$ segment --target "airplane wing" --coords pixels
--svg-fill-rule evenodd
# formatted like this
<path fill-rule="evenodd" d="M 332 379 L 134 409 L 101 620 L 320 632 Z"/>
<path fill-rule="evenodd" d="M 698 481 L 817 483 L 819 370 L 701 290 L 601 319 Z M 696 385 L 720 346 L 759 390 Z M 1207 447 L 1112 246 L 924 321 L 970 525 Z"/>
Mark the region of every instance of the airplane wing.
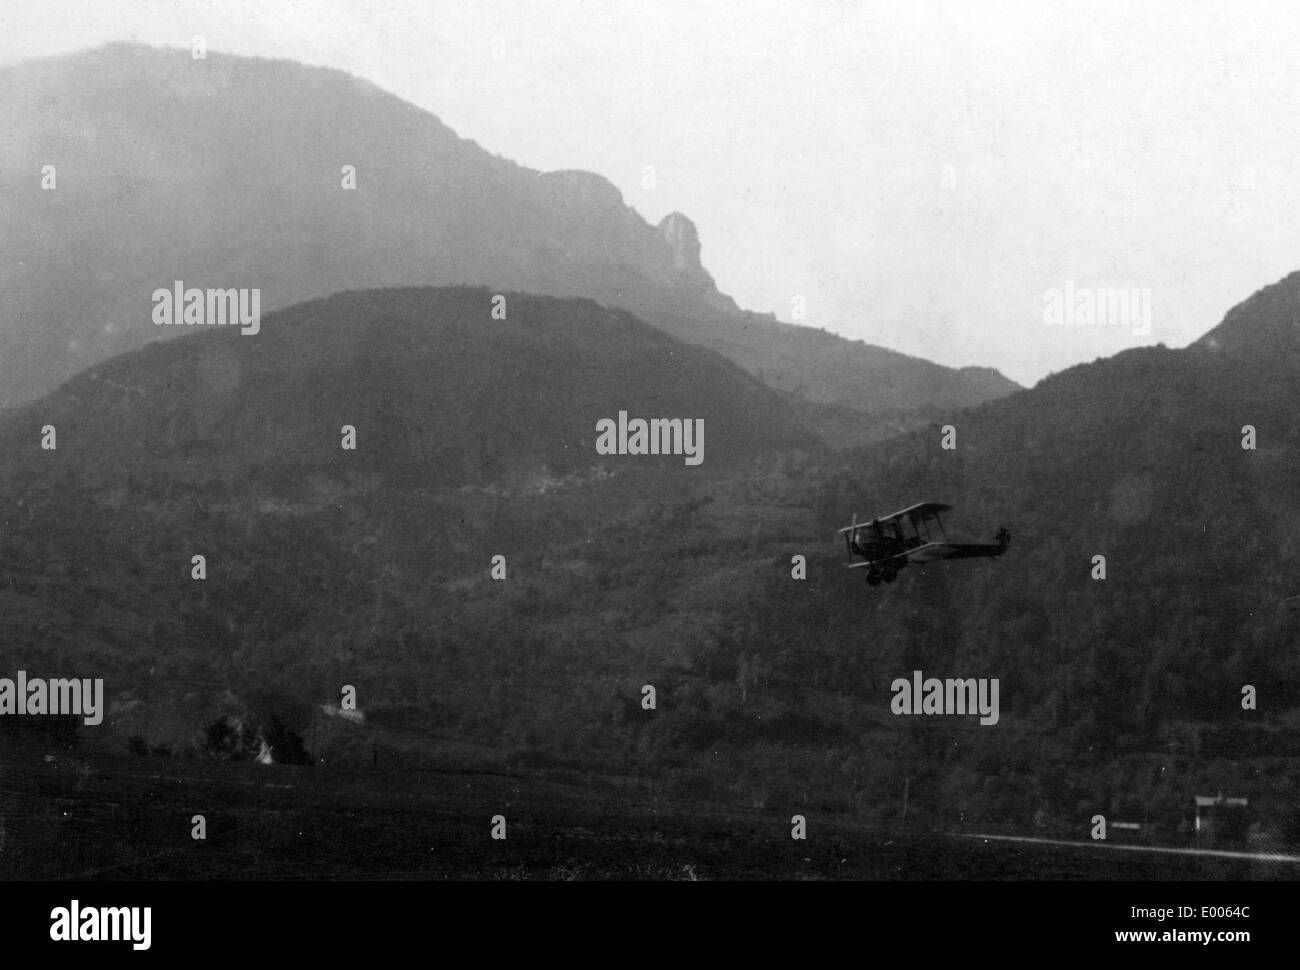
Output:
<path fill-rule="evenodd" d="M 939 560 L 984 557 L 995 557 L 1001 555 L 1005 550 L 1003 546 L 994 544 L 945 543 L 932 542 L 909 551 L 906 555 L 910 563 L 917 564 Z"/>
<path fill-rule="evenodd" d="M 905 518 L 913 522 L 926 517 L 951 510 L 952 506 L 942 503 L 922 502 L 881 518 L 881 522 L 891 522 L 898 519 Z"/>
<path fill-rule="evenodd" d="M 949 553 L 954 548 L 951 544 L 939 542 L 929 542 L 908 551 L 901 556 L 911 564 L 921 564 L 954 557 Z"/>
<path fill-rule="evenodd" d="M 852 563 L 846 567 L 851 569 L 856 568 L 879 567 L 891 562 L 901 564 L 905 561 L 918 561 L 910 558 L 911 556 L 920 550 L 915 549 L 874 560 Z"/>
<path fill-rule="evenodd" d="M 877 560 L 852 563 L 846 567 L 852 569 L 858 568 L 879 567 L 891 562 L 901 564 L 904 560 L 909 564 L 919 565 L 942 560 L 985 557 L 997 557 L 1005 552 L 1005 547 L 995 544 L 968 544 L 937 542 L 931 542 L 897 554 Z"/>
<path fill-rule="evenodd" d="M 918 565 L 941 560 L 984 557 L 997 557 L 1005 551 L 1004 547 L 994 544 L 967 544 L 936 542 L 931 542 L 898 554 L 877 560 L 849 564 L 847 568 L 879 567 L 890 562 L 900 562 L 904 560 L 908 563 Z"/>
<path fill-rule="evenodd" d="M 906 518 L 910 521 L 939 513 L 948 511 L 953 507 L 942 503 L 924 502 L 885 516 L 878 517 L 875 521 L 882 525 L 888 524 L 900 519 Z M 854 524 L 838 530 L 841 534 L 852 530 L 870 527 L 874 522 L 869 521 Z"/>

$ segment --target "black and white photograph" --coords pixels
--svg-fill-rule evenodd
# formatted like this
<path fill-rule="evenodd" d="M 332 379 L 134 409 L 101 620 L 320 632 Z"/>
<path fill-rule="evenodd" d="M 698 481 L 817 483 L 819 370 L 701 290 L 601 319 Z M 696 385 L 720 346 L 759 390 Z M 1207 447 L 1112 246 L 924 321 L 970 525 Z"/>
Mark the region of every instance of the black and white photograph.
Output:
<path fill-rule="evenodd" d="M 1264 901 L 1300 873 L 1300 12 L 1282 2 L 833 0 L 5 0 L 0 3 L 0 936 L 52 959 L 177 959 L 225 952 L 227 930 L 312 923 L 296 946 L 330 948 L 329 923 L 408 911 L 383 938 L 396 946 L 425 938 L 421 904 L 568 912 L 579 897 L 622 915 L 734 903 L 756 925 L 831 899 L 855 917 L 938 938 L 959 909 L 1008 956 L 1077 946 L 1238 959 L 1287 935 Z"/>

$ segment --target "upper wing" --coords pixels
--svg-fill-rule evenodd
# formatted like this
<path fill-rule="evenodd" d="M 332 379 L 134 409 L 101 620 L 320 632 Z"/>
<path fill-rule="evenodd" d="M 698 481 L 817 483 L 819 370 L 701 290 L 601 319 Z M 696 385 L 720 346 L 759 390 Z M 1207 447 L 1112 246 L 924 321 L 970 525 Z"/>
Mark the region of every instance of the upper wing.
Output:
<path fill-rule="evenodd" d="M 844 528 L 837 530 L 839 534 L 847 533 L 856 530 L 871 528 L 872 523 L 868 522 L 861 523 L 856 523 Z"/>
<path fill-rule="evenodd" d="M 906 518 L 911 521 L 951 510 L 952 506 L 942 503 L 922 502 L 886 516 L 878 517 L 875 521 L 882 525 L 894 522 L 896 520 Z M 838 530 L 841 533 L 872 526 L 873 522 L 860 522 Z"/>
<path fill-rule="evenodd" d="M 906 518 L 912 522 L 940 513 L 950 511 L 952 506 L 946 504 L 933 502 L 922 502 L 896 512 L 881 518 L 881 522 L 891 522 L 897 519 Z"/>

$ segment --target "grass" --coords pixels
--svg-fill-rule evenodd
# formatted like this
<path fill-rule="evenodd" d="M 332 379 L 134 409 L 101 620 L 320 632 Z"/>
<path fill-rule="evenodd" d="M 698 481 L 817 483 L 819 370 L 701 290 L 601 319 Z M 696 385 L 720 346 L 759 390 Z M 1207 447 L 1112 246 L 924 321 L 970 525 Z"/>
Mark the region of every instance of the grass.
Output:
<path fill-rule="evenodd" d="M 299 768 L 175 760 L 165 761 L 106 755 L 87 761 L 70 757 L 6 768 L 0 782 L 4 840 L 0 848 L 0 878 L 47 880 L 686 880 L 1208 879 L 1295 878 L 1300 867 L 1268 871 L 1249 861 L 1153 858 L 1140 853 L 1099 853 L 1071 847 L 982 843 L 941 832 L 892 830 L 808 811 L 808 839 L 790 839 L 790 813 L 768 805 L 763 811 L 613 788 L 590 776 L 557 774 Z M 491 839 L 492 816 L 505 815 L 507 839 Z M 207 839 L 191 839 L 192 817 L 205 815 Z"/>

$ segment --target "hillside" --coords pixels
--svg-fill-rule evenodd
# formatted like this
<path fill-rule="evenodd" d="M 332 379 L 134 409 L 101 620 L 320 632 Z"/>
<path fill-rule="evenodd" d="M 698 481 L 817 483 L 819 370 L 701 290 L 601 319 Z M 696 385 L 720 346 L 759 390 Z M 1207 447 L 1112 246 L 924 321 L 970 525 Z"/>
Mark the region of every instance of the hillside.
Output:
<path fill-rule="evenodd" d="M 1281 357 L 1287 361 L 1300 355 L 1300 273 L 1295 273 L 1274 284 L 1263 288 L 1247 300 L 1230 310 L 1222 322 L 1194 343 L 1192 348 L 1211 353 L 1221 353 L 1235 359 L 1263 360 Z"/>
<path fill-rule="evenodd" d="M 817 503 L 823 533 L 844 522 L 850 509 L 888 511 L 925 498 L 952 502 L 949 529 L 986 542 L 1005 523 L 1015 538 L 1007 556 L 995 564 L 949 563 L 907 571 L 894 588 L 869 593 L 843 574 L 829 577 L 808 596 L 791 588 L 754 625 L 776 644 L 812 622 L 824 630 L 811 665 L 836 685 L 883 705 L 881 677 L 920 668 L 939 676 L 1001 677 L 1003 718 L 998 728 L 954 737 L 939 728 L 915 727 L 917 740 L 936 756 L 911 779 L 922 798 L 963 800 L 961 793 L 979 785 L 985 810 L 1027 823 L 1042 808 L 1046 822 L 1080 833 L 1091 810 L 1177 822 L 1194 794 L 1224 790 L 1250 796 L 1265 826 L 1296 826 L 1300 663 L 1294 652 L 1300 625 L 1285 601 L 1300 592 L 1300 493 L 1294 477 L 1300 438 L 1293 416 L 1300 410 L 1300 356 L 1285 324 L 1300 295 L 1300 275 L 1294 275 L 1231 310 L 1213 337 L 1220 347 L 1147 348 L 1077 367 L 955 419 L 958 447 L 944 452 L 937 427 L 850 457 Z M 1244 686 L 1257 691 L 1257 709 L 1242 709 Z M 1256 448 L 1242 449 L 1244 425 L 1255 428 Z M 1094 556 L 1105 556 L 1105 579 L 1094 579 Z"/>
<path fill-rule="evenodd" d="M 539 172 L 509 162 L 458 136 L 432 115 L 342 72 L 212 53 L 202 61 L 187 53 L 117 43 L 88 53 L 0 68 L 0 95 L 7 121 L 0 140 L 0 347 L 0 405 L 27 402 L 88 366 L 171 333 L 149 322 L 150 293 L 181 279 L 189 286 L 261 288 L 264 312 L 351 288 L 467 284 L 561 296 L 582 296 L 625 308 L 681 339 L 716 349 L 778 389 L 832 413 L 817 424 L 837 442 L 867 440 L 924 418 L 930 411 L 974 404 L 1016 389 L 997 373 L 950 369 L 743 311 L 719 291 L 700 261 L 699 235 L 689 218 L 674 212 L 654 227 L 624 203 L 620 191 L 599 175 L 579 171 Z M 356 169 L 356 190 L 342 189 L 344 165 Z M 55 190 L 41 188 L 46 165 L 54 165 Z"/>
<path fill-rule="evenodd" d="M 625 313 L 590 302 L 505 293 L 506 320 L 492 319 L 493 293 L 483 288 L 361 290 L 301 304 L 267 318 L 253 337 L 232 328 L 191 328 L 185 340 L 160 342 L 81 373 L 44 400 L 19 411 L 3 428 L 11 453 L 32 454 L 31 433 L 46 422 L 58 427 L 58 455 L 127 476 L 142 475 L 150 463 L 176 461 L 275 487 L 293 487 L 308 475 L 330 473 L 407 487 L 459 487 L 557 479 L 596 471 L 685 465 L 683 457 L 597 455 L 597 422 L 619 416 L 702 420 L 706 434 L 698 467 L 726 467 L 759 453 L 818 447 L 780 396 L 714 353 L 684 344 Z M 356 428 L 356 450 L 341 447 L 343 426 Z"/>
<path fill-rule="evenodd" d="M 9 461 L 0 480 L 6 525 L 1 595 L 12 656 L 28 669 L 103 672 L 112 706 L 103 731 L 83 730 L 84 743 L 121 747 L 132 733 L 181 753 L 201 749 L 204 725 L 222 712 L 282 718 L 331 764 L 365 764 L 373 748 L 388 765 L 471 764 L 643 776 L 681 796 L 789 812 L 792 805 L 893 825 L 905 786 L 914 823 L 949 830 L 1042 831 L 1081 838 L 1093 813 L 1150 819 L 1153 839 L 1184 840 L 1190 796 L 1220 789 L 1250 796 L 1266 839 L 1297 841 L 1296 618 L 1279 604 L 1297 591 L 1296 359 L 1286 352 L 1249 360 L 1197 350 L 1141 349 L 1077 368 L 956 418 L 958 449 L 942 451 L 938 428 L 839 456 L 810 449 L 769 392 L 731 366 L 594 304 L 514 296 L 508 327 L 482 319 L 487 290 L 346 293 L 268 318 L 257 340 L 219 331 L 152 346 L 87 373 L 0 427 Z M 951 501 L 953 537 L 987 539 L 1005 523 L 1015 536 L 1006 558 L 909 569 L 895 585 L 870 590 L 844 566 L 834 531 L 853 512 L 889 511 L 921 499 Z M 582 423 L 628 399 L 707 417 L 709 456 L 701 467 L 581 458 Z M 901 718 L 890 714 L 891 681 L 919 669 L 928 676 L 999 678 L 1002 716 L 993 728 L 965 718 Z M 356 685 L 367 721 L 348 727 L 322 715 L 344 684 Z M 339 450 L 337 424 L 357 412 L 358 452 Z M 659 691 L 659 710 L 647 714 L 636 701 L 646 683 Z M 56 453 L 36 446 L 45 422 L 60 428 Z M 190 578 L 194 553 L 207 555 L 208 579 Z M 490 578 L 492 556 L 507 556 L 508 579 Z M 1241 449 L 1241 425 L 1257 427 L 1258 448 Z M 791 578 L 791 556 L 807 556 L 807 579 Z M 1257 689 L 1257 709 L 1241 709 L 1242 686 Z M 1106 579 L 1092 579 L 1095 555 L 1106 556 Z M 538 365 L 546 347 L 569 349 Z"/>
<path fill-rule="evenodd" d="M 586 691 L 626 665 L 618 631 L 646 628 L 678 631 L 660 650 L 678 651 L 703 638 L 730 606 L 725 593 L 689 585 L 745 554 L 671 530 L 679 515 L 708 503 L 713 483 L 787 466 L 822 450 L 773 391 L 710 351 L 683 344 L 625 313 L 582 301 L 507 293 L 508 319 L 492 320 L 490 291 L 462 288 L 360 291 L 302 304 L 266 318 L 256 338 L 222 327 L 151 345 L 85 372 L 0 423 L 0 440 L 10 458 L 0 472 L 0 506 L 4 511 L 2 603 L 10 655 L 28 668 L 96 669 L 109 679 L 116 709 L 108 730 L 142 729 L 154 743 L 191 744 L 206 717 L 272 695 L 277 716 L 301 722 L 353 680 L 366 685 L 364 706 L 384 722 L 384 711 L 419 711 L 396 722 L 510 749 L 513 731 L 497 702 L 502 671 L 554 692 L 569 678 Z M 703 421 L 698 465 L 676 456 L 596 454 L 596 423 L 620 413 Z M 492 582 L 487 572 L 495 555 L 506 555 L 510 582 Z M 195 554 L 206 556 L 209 579 L 190 577 Z M 668 610 L 674 590 L 705 604 L 696 614 L 680 599 Z M 356 450 L 342 448 L 344 425 L 356 429 Z M 57 448 L 40 448 L 46 425 L 55 428 Z M 546 615 L 561 634 L 543 648 Z M 687 548 L 705 565 L 673 565 Z"/>

